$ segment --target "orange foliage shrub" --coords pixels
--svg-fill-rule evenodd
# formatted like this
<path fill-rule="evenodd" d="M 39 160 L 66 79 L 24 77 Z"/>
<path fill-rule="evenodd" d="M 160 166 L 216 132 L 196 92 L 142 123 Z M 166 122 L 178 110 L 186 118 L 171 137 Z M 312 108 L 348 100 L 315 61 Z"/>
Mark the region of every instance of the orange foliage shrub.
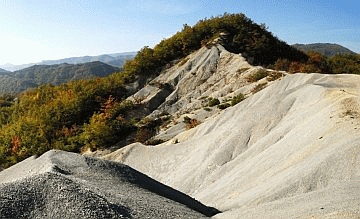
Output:
<path fill-rule="evenodd" d="M 12 154 L 16 154 L 20 151 L 21 143 L 21 138 L 18 136 L 14 136 L 11 141 L 11 150 Z"/>

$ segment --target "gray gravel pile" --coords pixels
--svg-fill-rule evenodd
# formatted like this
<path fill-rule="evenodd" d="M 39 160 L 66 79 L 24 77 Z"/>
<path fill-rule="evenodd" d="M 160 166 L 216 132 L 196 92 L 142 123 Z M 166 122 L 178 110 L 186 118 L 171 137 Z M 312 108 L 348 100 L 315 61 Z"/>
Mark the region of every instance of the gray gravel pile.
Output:
<path fill-rule="evenodd" d="M 72 153 L 60 151 L 50 151 L 38 158 L 32 157 L 0 173 L 0 218 L 201 218 L 219 213 L 216 209 L 204 205 L 190 197 L 158 182 L 125 165 L 113 162 L 94 159 Z"/>

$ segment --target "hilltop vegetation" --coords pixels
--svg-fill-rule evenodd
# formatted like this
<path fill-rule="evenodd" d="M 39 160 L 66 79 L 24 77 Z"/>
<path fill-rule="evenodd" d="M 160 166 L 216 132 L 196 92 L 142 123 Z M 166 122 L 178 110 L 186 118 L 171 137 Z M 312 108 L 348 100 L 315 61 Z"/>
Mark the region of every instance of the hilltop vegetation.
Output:
<path fill-rule="evenodd" d="M 122 70 L 106 77 L 78 80 L 55 86 L 56 85 L 45 84 L 37 88 L 22 93 L 15 98 L 8 95 L 0 98 L 0 167 L 8 167 L 32 155 L 39 155 L 51 149 L 58 149 L 77 152 L 89 149 L 93 150 L 110 147 L 120 142 L 130 143 L 136 141 L 144 142 L 153 135 L 157 127 L 162 124 L 162 119 L 154 120 L 148 120 L 133 114 L 141 104 L 141 100 L 132 102 L 126 99 L 133 91 L 128 88 L 131 83 L 139 79 L 145 80 L 159 74 L 162 70 L 171 66 L 178 62 L 184 62 L 186 56 L 204 46 L 209 47 L 216 43 L 220 43 L 228 50 L 243 54 L 249 62 L 255 65 L 271 66 L 275 68 L 293 68 L 292 63 L 299 63 L 299 66 L 309 64 L 326 69 L 328 65 L 322 66 L 322 56 L 313 56 L 312 58 L 279 40 L 270 33 L 264 25 L 258 25 L 242 14 L 226 14 L 214 18 L 202 20 L 192 27 L 185 25 L 182 30 L 171 37 L 163 40 L 153 48 L 145 47 L 139 51 L 135 58 L 125 63 Z M 340 66 L 348 60 L 339 59 L 334 66 Z M 48 77 L 38 77 L 39 82 Z M 280 66 L 281 61 L 284 65 Z"/>
<path fill-rule="evenodd" d="M 340 54 L 332 57 L 328 57 L 316 51 L 308 51 L 305 53 L 289 45 L 273 36 L 264 24 L 260 25 L 256 24 L 250 19 L 243 14 L 223 14 L 225 15 L 201 20 L 192 27 L 185 24 L 182 30 L 170 38 L 162 41 L 153 48 L 145 47 L 140 51 L 133 61 L 127 63 L 124 67 L 127 71 L 142 74 L 151 74 L 158 73 L 164 65 L 171 63 L 171 61 L 182 59 L 192 52 L 197 50 L 202 46 L 211 46 L 216 38 L 221 40 L 216 41 L 220 43 L 229 51 L 236 53 L 241 53 L 251 65 L 259 65 L 277 70 L 282 70 L 294 73 L 299 72 L 312 73 L 310 72 L 325 73 L 339 73 L 339 67 L 343 69 L 342 73 L 359 74 L 359 61 L 360 59 L 358 54 Z"/>
<path fill-rule="evenodd" d="M 153 48 L 145 47 L 141 50 L 133 60 L 124 65 L 124 70 L 139 74 L 152 74 L 158 72 L 160 68 L 174 60 L 183 58 L 192 52 L 197 50 L 203 46 L 211 46 L 215 39 L 219 38 L 222 45 L 231 52 L 240 53 L 253 65 L 268 65 L 272 64 L 278 59 L 286 59 L 292 61 L 305 61 L 308 59 L 307 55 L 281 41 L 272 35 L 267 29 L 265 25 L 258 25 L 248 18 L 243 14 L 225 14 L 222 16 L 214 17 L 210 19 L 205 19 L 201 20 L 192 27 L 185 24 L 182 30 L 170 38 L 163 40 Z"/>

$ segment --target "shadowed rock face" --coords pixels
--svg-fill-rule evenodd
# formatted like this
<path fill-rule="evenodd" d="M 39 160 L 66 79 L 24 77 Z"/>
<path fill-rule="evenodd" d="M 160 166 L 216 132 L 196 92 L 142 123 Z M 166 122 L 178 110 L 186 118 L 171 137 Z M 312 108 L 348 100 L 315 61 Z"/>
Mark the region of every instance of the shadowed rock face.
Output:
<path fill-rule="evenodd" d="M 190 197 L 158 182 L 123 164 L 89 158 L 76 154 L 60 151 L 51 151 L 38 158 L 30 158 L 0 173 L 0 218 L 199 218 L 214 215 L 220 211 L 204 205 Z"/>

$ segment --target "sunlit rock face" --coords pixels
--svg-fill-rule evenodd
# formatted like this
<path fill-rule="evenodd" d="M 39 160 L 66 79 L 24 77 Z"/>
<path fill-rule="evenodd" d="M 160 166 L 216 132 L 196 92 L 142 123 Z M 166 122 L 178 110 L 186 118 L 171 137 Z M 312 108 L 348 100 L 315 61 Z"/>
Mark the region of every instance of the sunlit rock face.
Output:
<path fill-rule="evenodd" d="M 160 75 L 151 81 L 143 88 L 130 97 L 128 99 L 143 106 L 141 114 L 146 115 L 151 119 L 155 119 L 164 115 L 171 115 L 173 120 L 165 127 L 161 129 L 155 139 L 168 140 L 187 128 L 182 121 L 185 116 L 195 119 L 200 123 L 204 122 L 208 118 L 222 111 L 217 107 L 207 107 L 210 98 L 214 98 L 219 100 L 221 104 L 230 104 L 229 100 L 240 95 L 244 95 L 244 97 L 249 97 L 256 93 L 255 88 L 261 86 L 263 89 L 287 74 L 284 72 L 277 72 L 278 78 L 269 78 L 275 71 L 257 66 L 250 65 L 241 54 L 236 54 L 229 52 L 221 45 L 217 44 L 210 47 L 204 47 L 181 60 L 161 72 Z M 252 77 L 262 71 L 266 74 L 261 78 L 255 80 L 251 80 Z"/>
<path fill-rule="evenodd" d="M 360 75 L 341 75 L 305 74 L 299 73 L 284 77 L 243 101 L 212 116 L 196 127 L 178 134 L 165 143 L 152 147 L 144 146 L 138 143 L 126 147 L 106 156 L 105 159 L 118 160 L 164 183 L 190 195 L 206 204 L 214 206 L 223 212 L 213 218 L 309 218 L 313 217 L 328 218 L 359 218 L 360 188 L 360 106 Z"/>

